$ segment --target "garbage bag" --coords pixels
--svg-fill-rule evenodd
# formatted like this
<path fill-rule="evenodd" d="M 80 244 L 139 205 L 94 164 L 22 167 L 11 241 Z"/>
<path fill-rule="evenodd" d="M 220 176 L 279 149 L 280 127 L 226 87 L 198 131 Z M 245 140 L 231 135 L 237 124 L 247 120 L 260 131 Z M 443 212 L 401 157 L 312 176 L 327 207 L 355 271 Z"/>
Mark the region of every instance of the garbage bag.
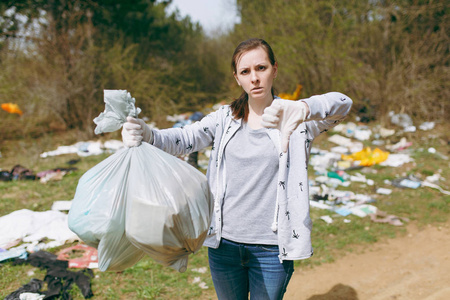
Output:
<path fill-rule="evenodd" d="M 89 170 L 80 178 L 68 216 L 69 228 L 74 232 L 87 244 L 98 249 L 98 264 L 100 271 L 121 271 L 134 265 L 145 255 L 143 251 L 134 246 L 126 237 L 125 230 L 126 205 L 128 184 L 128 175 L 130 167 L 132 152 L 127 149 L 121 149 Z"/>
<path fill-rule="evenodd" d="M 203 244 L 210 225 L 212 210 L 212 198 L 205 175 L 187 163 L 147 143 L 143 143 L 138 147 L 131 148 L 127 151 L 132 152 L 130 168 L 128 178 L 128 190 L 125 233 L 128 239 L 138 248 L 142 250 L 156 261 L 165 266 L 169 266 L 181 272 L 186 270 L 189 254 L 197 252 Z"/>
<path fill-rule="evenodd" d="M 212 197 L 205 175 L 187 163 L 147 143 L 143 143 L 137 147 L 121 149 L 85 173 L 79 181 L 69 214 L 69 228 L 77 234 L 86 244 L 98 248 L 99 270 L 122 270 L 131 266 L 137 262 L 146 254 L 158 262 L 182 272 L 186 270 L 188 255 L 195 252 L 202 246 L 211 221 L 212 209 Z M 105 90 L 106 111 L 93 121 L 97 124 L 96 133 L 111 132 L 120 128 L 128 115 L 137 116 L 140 110 L 134 107 L 134 99 L 124 90 L 115 91 Z"/>

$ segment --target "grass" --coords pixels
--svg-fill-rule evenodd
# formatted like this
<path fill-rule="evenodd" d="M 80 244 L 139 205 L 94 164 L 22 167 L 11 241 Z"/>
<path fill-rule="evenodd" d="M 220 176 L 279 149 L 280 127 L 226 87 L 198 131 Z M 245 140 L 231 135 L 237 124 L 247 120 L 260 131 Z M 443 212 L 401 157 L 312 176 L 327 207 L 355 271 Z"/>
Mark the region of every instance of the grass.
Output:
<path fill-rule="evenodd" d="M 449 161 L 436 154 L 428 153 L 427 148 L 434 147 L 440 154 L 447 155 L 448 130 L 442 125 L 434 130 L 434 135 L 430 137 L 428 132 L 419 132 L 409 135 L 407 139 L 413 139 L 414 145 L 410 148 L 411 154 L 415 161 L 396 168 L 390 167 L 374 166 L 351 172 L 358 172 L 375 181 L 374 187 L 354 182 L 346 189 L 357 193 L 374 195 L 376 202 L 372 204 L 391 214 L 409 218 L 410 222 L 422 227 L 429 224 L 437 225 L 448 221 L 450 197 L 442 194 L 438 190 L 426 187 L 415 189 L 403 189 L 387 185 L 385 181 L 412 174 L 423 179 L 440 171 L 443 178 L 450 178 Z M 190 256 L 188 268 L 185 273 L 180 273 L 155 263 L 151 258 L 145 257 L 134 266 L 122 272 L 101 272 L 95 269 L 92 284 L 94 299 L 216 299 L 209 270 L 205 273 L 195 272 L 197 268 L 208 267 L 206 248 L 202 248 L 198 253 Z M 325 263 L 333 262 L 349 252 L 358 252 L 370 250 L 372 243 L 405 234 L 405 226 L 397 227 L 387 224 L 371 222 L 369 218 L 362 218 L 352 215 L 342 217 L 332 212 L 311 208 L 311 216 L 314 223 L 312 235 L 314 251 L 314 256 L 309 259 L 295 262 L 296 269 L 309 268 Z M 38 181 L 22 181 L 0 182 L 0 217 L 23 208 L 38 211 L 49 210 L 54 200 L 72 200 L 79 179 L 86 171 L 108 156 L 104 155 L 84 157 L 75 166 L 79 169 L 68 174 L 60 181 L 53 181 L 43 184 Z M 61 167 L 68 167 L 67 161 L 80 157 L 71 154 L 40 159 L 39 154 L 45 151 L 53 150 L 60 145 L 69 145 L 81 140 L 77 133 L 67 133 L 59 136 L 44 136 L 38 139 L 23 139 L 11 141 L 2 141 L 1 148 L 0 169 L 9 170 L 16 164 L 20 164 L 36 172 Z M 34 278 L 43 279 L 46 271 L 27 265 L 14 265 L 5 261 L 0 268 L 0 297 L 3 298 Z M 316 140 L 314 146 L 325 149 L 332 146 L 327 140 L 325 133 Z M 376 187 L 392 188 L 393 192 L 389 195 L 375 195 Z M 74 284 L 70 294 L 75 299 L 83 299 L 81 292 Z M 329 225 L 319 218 L 324 215 L 332 216 L 334 222 Z M 203 290 L 195 281 L 197 277 L 209 287 Z M 55 253 L 72 244 L 48 250 Z M 448 182 L 440 181 L 442 188 L 449 190 Z M 103 139 L 120 138 L 116 135 L 104 135 Z M 345 224 L 344 219 L 351 221 Z"/>

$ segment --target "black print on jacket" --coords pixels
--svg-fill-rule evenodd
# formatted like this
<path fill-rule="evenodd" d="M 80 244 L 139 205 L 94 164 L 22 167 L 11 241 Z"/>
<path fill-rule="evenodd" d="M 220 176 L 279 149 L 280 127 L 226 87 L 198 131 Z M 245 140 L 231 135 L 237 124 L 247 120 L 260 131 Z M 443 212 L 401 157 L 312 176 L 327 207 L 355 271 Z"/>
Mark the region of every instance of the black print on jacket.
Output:
<path fill-rule="evenodd" d="M 203 127 L 203 130 L 206 134 L 208 130 L 208 127 Z"/>
<path fill-rule="evenodd" d="M 308 129 L 303 129 L 305 130 L 300 131 L 300 133 L 304 133 L 306 136 L 308 131 L 306 130 Z"/>
<path fill-rule="evenodd" d="M 285 187 L 285 181 L 280 181 L 279 184 L 279 186 L 282 186 L 284 191 Z"/>
<path fill-rule="evenodd" d="M 193 146 L 192 144 L 188 144 L 190 145 L 185 149 L 188 150 L 192 150 Z"/>
<path fill-rule="evenodd" d="M 307 139 L 305 141 L 306 148 L 309 148 L 310 144 L 312 141 L 313 140 Z"/>
<path fill-rule="evenodd" d="M 295 230 L 293 230 L 293 236 L 292 237 L 296 239 L 300 238 L 299 237 L 299 234 L 296 234 Z"/>
<path fill-rule="evenodd" d="M 299 186 L 301 190 L 302 192 L 303 190 L 303 183 L 301 182 L 300 181 Z"/>
<path fill-rule="evenodd" d="M 176 145 L 179 145 L 181 141 L 181 140 L 177 138 L 176 141 Z"/>
<path fill-rule="evenodd" d="M 289 254 L 285 251 L 285 248 L 283 248 L 283 252 L 280 254 L 284 257 L 285 257 Z"/>
<path fill-rule="evenodd" d="M 286 211 L 285 214 L 287 217 L 289 221 L 290 219 L 290 212 L 288 211 Z"/>

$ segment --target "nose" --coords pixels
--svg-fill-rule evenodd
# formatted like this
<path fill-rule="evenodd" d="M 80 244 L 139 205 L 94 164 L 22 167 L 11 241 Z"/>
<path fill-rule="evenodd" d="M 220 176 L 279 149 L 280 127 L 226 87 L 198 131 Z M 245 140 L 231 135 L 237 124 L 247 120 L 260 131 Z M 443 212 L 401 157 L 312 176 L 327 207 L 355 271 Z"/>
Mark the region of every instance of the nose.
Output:
<path fill-rule="evenodd" d="M 258 82 L 259 80 L 259 76 L 258 78 L 257 72 L 253 71 L 251 73 L 251 80 L 253 84 Z"/>

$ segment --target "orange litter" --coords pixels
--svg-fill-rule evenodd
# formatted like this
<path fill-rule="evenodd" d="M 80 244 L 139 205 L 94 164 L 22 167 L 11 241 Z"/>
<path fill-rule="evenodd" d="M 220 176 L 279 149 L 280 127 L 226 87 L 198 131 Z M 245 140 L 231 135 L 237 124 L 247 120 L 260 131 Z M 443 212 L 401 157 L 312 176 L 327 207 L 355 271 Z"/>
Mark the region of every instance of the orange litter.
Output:
<path fill-rule="evenodd" d="M 13 114 L 15 113 L 21 116 L 23 113 L 20 109 L 18 105 L 13 103 L 2 103 L 1 106 L 2 109 L 9 113 Z"/>

